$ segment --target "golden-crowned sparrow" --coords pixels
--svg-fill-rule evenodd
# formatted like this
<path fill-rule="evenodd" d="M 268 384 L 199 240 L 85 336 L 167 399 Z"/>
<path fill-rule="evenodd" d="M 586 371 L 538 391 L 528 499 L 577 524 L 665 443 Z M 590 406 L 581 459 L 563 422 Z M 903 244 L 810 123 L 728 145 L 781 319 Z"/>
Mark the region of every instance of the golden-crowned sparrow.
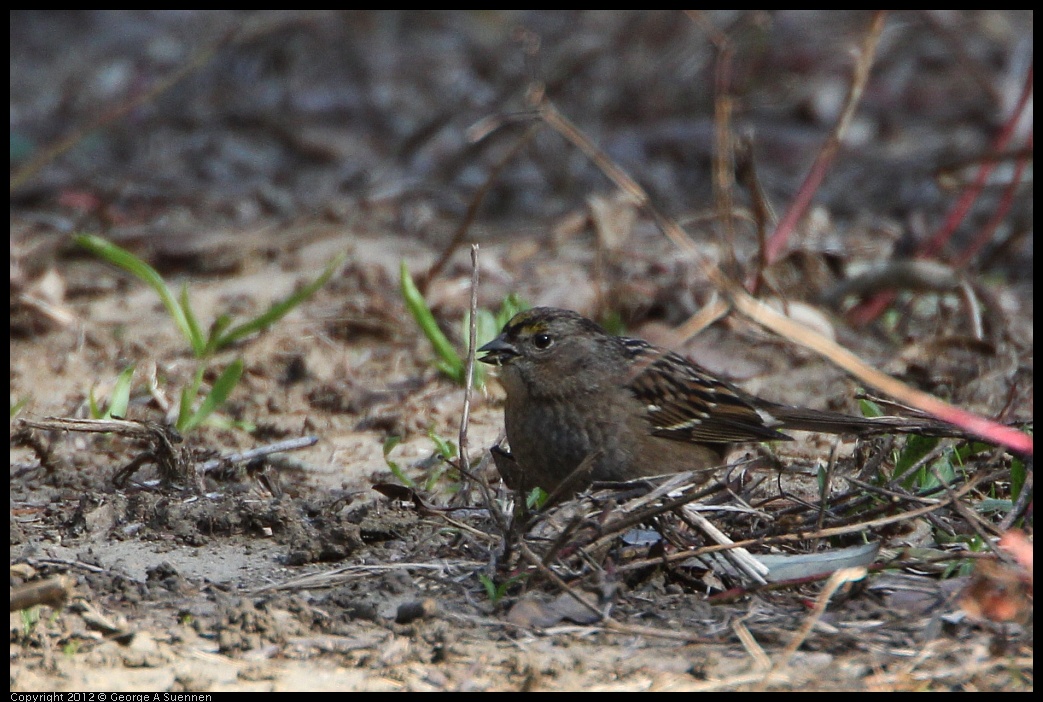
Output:
<path fill-rule="evenodd" d="M 568 480 L 567 492 L 596 481 L 623 481 L 648 476 L 720 466 L 728 445 L 734 442 L 790 439 L 781 429 L 864 435 L 887 432 L 947 433 L 943 424 L 895 417 L 864 418 L 773 403 L 751 395 L 683 357 L 640 340 L 610 335 L 595 323 L 570 310 L 540 307 L 519 313 L 506 324 L 499 336 L 479 349 L 481 361 L 500 366 L 499 378 L 506 391 L 505 424 L 511 455 L 499 450 L 496 463 L 509 486 L 525 489 L 538 486 L 551 493 Z"/>

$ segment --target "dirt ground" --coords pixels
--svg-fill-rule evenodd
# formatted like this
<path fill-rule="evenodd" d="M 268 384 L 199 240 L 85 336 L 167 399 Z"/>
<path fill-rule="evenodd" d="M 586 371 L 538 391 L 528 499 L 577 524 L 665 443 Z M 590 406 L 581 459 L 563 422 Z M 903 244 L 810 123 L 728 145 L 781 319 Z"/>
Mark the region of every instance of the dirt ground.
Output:
<path fill-rule="evenodd" d="M 495 311 L 511 292 L 531 303 L 573 308 L 657 343 L 677 344 L 672 330 L 719 297 L 695 253 L 681 250 L 606 177 L 606 169 L 531 110 L 534 79 L 562 113 L 647 191 L 662 217 L 680 222 L 701 256 L 743 281 L 758 266 L 757 203 L 785 212 L 838 115 L 872 16 L 864 13 L 369 13 L 12 13 L 11 389 L 11 591 L 59 577 L 64 598 L 11 613 L 11 691 L 528 690 L 1032 690 L 1031 572 L 1003 563 L 981 542 L 1016 532 L 1032 543 L 1031 459 L 1004 449 L 944 438 L 931 456 L 957 466 L 948 489 L 922 493 L 893 477 L 906 438 L 844 439 L 801 434 L 794 442 L 740 448 L 714 478 L 700 514 L 759 556 L 790 557 L 779 583 L 759 587 L 718 559 L 681 557 L 710 543 L 693 515 L 646 496 L 652 486 L 602 486 L 521 527 L 486 451 L 502 434 L 502 392 L 493 379 L 472 397 L 465 447 L 474 473 L 492 487 L 491 500 L 439 457 L 434 436 L 459 444 L 465 392 L 435 369 L 435 353 L 406 310 L 398 286 L 402 261 L 417 278 L 437 268 L 425 293 L 439 323 L 459 349 L 471 290 L 470 243 L 479 243 L 478 307 Z M 1032 54 L 1032 13 L 897 13 L 887 16 L 872 74 L 840 153 L 762 293 L 892 376 L 973 412 L 1030 431 L 1033 417 L 1032 195 L 1016 174 L 1028 119 L 1002 148 L 994 140 L 1015 107 Z M 151 263 L 178 292 L 183 284 L 203 327 L 224 314 L 247 319 L 311 281 L 343 254 L 328 284 L 283 319 L 205 360 L 204 390 L 237 358 L 246 370 L 228 402 L 177 445 L 191 470 L 171 480 L 154 461 L 119 476 L 150 447 L 120 434 L 29 429 L 45 418 L 84 418 L 109 400 L 121 370 L 135 367 L 127 420 L 167 425 L 199 365 L 153 289 L 71 243 L 74 232 L 102 235 Z M 731 312 L 677 348 L 699 363 L 774 401 L 857 413 L 860 384 L 823 358 Z M 869 323 L 853 321 L 855 275 L 883 262 L 906 261 L 937 231 L 981 162 L 998 153 L 1000 165 L 941 256 L 925 257 L 954 273 L 955 284 L 899 280 L 891 311 Z M 732 233 L 726 236 L 712 175 L 721 55 L 732 57 L 732 134 L 750 135 L 762 196 L 739 174 Z M 313 446 L 206 472 L 206 460 L 301 436 L 317 438 Z M 855 551 L 869 576 L 828 591 L 820 563 Z M 983 230 L 992 233 L 966 264 L 956 262 Z M 1013 611 L 1002 624 L 979 615 L 1002 605 Z M 1027 463 L 1026 500 L 1014 492 Z M 407 490 L 388 462 L 418 485 Z"/>

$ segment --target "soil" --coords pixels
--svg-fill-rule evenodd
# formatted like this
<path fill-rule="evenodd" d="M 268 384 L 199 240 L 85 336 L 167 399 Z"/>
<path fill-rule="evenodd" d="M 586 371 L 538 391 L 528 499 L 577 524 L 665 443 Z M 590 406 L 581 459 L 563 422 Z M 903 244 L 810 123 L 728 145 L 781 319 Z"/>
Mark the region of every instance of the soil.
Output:
<path fill-rule="evenodd" d="M 650 216 L 609 185 L 604 172 L 548 126 L 515 153 L 521 130 L 473 141 L 483 118 L 504 125 L 523 108 L 535 56 L 550 99 L 648 190 L 664 216 L 681 222 L 702 256 L 724 269 L 756 270 L 755 205 L 745 189 L 732 238 L 717 228 L 711 174 L 714 58 L 701 21 L 729 34 L 737 54 L 737 129 L 758 127 L 755 154 L 768 197 L 783 211 L 826 133 L 850 79 L 849 52 L 866 35 L 870 15 L 509 13 L 13 13 L 12 17 L 11 588 L 60 577 L 61 597 L 11 614 L 11 691 L 528 690 L 1032 690 L 1031 570 L 999 565 L 981 543 L 1017 527 L 1032 542 L 1031 500 L 1018 507 L 1013 481 L 1024 456 L 955 439 L 942 440 L 939 456 L 962 452 L 951 489 L 922 498 L 895 484 L 848 513 L 850 494 L 887 482 L 907 439 L 800 436 L 792 443 L 740 447 L 713 479 L 701 513 L 734 540 L 759 537 L 754 554 L 815 557 L 772 586 L 758 586 L 718 560 L 670 558 L 710 543 L 686 512 L 668 509 L 621 528 L 615 518 L 644 508 L 651 485 L 598 487 L 524 524 L 518 497 L 501 484 L 487 449 L 502 438 L 502 392 L 493 377 L 473 395 L 462 437 L 465 392 L 436 368 L 435 353 L 403 304 L 398 282 L 403 261 L 418 280 L 449 252 L 424 294 L 442 328 L 459 349 L 471 291 L 470 242 L 479 243 L 478 307 L 495 311 L 511 292 L 534 304 L 566 306 L 682 352 L 767 399 L 856 413 L 859 385 L 829 361 L 732 313 L 678 346 L 674 328 L 716 298 L 698 257 L 671 244 Z M 986 153 L 1019 92 L 1018 60 L 1031 55 L 1031 13 L 889 15 L 874 78 L 843 154 L 783 258 L 768 270 L 768 294 L 876 367 L 970 411 L 1025 429 L 1033 418 L 1031 190 L 1018 188 L 1001 230 L 954 287 L 905 287 L 884 319 L 856 325 L 829 292 L 868 266 L 900 257 L 938 225 L 955 196 L 937 184 Z M 316 278 L 343 254 L 328 284 L 278 322 L 202 360 L 196 359 L 153 289 L 71 243 L 72 232 L 98 233 L 139 255 L 188 298 L 204 328 L 224 314 L 247 320 Z M 87 418 L 110 401 L 118 374 L 135 368 L 126 419 L 159 428 L 175 421 L 181 391 L 203 367 L 203 392 L 238 358 L 246 368 L 234 392 L 209 420 L 174 443 L 182 472 L 171 474 L 141 436 L 38 428 L 46 418 Z M 872 544 L 867 577 L 827 587 L 820 560 Z M 208 471 L 204 461 L 302 436 L 316 437 L 312 446 Z M 951 247 L 960 251 L 1003 204 L 1002 183 L 990 189 Z M 438 451 L 436 438 L 466 445 L 468 477 Z M 999 624 L 981 592 L 1016 610 Z M 75 147 L 27 166 L 70 133 Z M 155 95 L 148 90 L 182 68 L 187 74 Z M 814 539 L 811 532 L 843 524 L 852 530 Z M 830 495 L 819 509 L 827 466 Z"/>

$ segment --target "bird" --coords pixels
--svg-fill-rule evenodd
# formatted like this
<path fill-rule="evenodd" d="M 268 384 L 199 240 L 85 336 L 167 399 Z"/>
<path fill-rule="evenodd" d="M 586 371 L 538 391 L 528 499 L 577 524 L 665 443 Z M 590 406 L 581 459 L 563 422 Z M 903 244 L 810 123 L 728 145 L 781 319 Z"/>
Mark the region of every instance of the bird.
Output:
<path fill-rule="evenodd" d="M 770 402 L 747 392 L 679 354 L 635 338 L 612 335 L 591 320 L 572 310 L 539 306 L 517 314 L 506 323 L 498 336 L 478 349 L 479 361 L 499 367 L 499 379 L 505 391 L 504 419 L 509 452 L 494 446 L 493 458 L 507 486 L 528 491 L 536 486 L 549 493 L 573 493 L 595 482 L 619 482 L 684 471 L 707 471 L 720 465 L 732 445 L 742 442 L 791 440 L 787 430 L 866 436 L 890 432 L 954 435 L 948 425 L 927 419 L 898 417 L 867 418 Z"/>

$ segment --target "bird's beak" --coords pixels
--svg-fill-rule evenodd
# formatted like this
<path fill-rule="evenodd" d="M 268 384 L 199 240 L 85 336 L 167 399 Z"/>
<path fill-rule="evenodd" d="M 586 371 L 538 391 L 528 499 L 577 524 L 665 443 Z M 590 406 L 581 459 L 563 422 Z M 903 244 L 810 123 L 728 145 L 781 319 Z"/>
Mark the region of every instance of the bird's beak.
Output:
<path fill-rule="evenodd" d="M 503 333 L 501 335 L 479 348 L 477 352 L 486 354 L 477 360 L 499 366 L 519 355 L 517 349 L 505 339 Z"/>

